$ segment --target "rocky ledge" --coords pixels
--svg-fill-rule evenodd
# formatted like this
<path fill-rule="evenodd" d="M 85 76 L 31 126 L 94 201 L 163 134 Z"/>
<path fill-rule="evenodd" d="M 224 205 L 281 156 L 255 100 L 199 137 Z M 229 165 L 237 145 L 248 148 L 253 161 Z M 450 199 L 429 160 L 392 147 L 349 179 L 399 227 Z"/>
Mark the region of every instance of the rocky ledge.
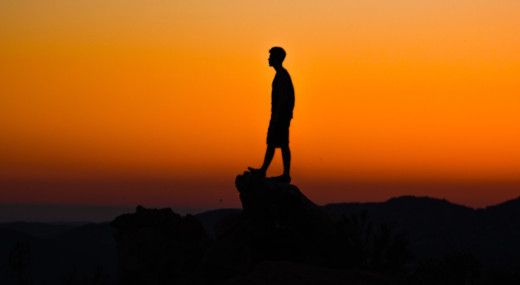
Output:
<path fill-rule="evenodd" d="M 122 215 L 114 220 L 111 225 L 117 229 L 116 239 L 118 247 L 119 265 L 119 284 L 302 284 L 302 280 L 307 284 L 341 284 L 341 279 L 349 284 L 388 284 L 388 276 L 372 271 L 362 272 L 353 270 L 356 255 L 351 254 L 352 247 L 343 221 L 335 221 L 319 207 L 302 194 L 295 185 L 272 181 L 246 172 L 237 176 L 235 182 L 244 211 L 230 214 L 219 220 L 215 226 L 215 239 L 210 238 L 196 218 L 190 215 L 182 217 L 168 209 L 146 209 L 139 206 L 135 213 Z"/>

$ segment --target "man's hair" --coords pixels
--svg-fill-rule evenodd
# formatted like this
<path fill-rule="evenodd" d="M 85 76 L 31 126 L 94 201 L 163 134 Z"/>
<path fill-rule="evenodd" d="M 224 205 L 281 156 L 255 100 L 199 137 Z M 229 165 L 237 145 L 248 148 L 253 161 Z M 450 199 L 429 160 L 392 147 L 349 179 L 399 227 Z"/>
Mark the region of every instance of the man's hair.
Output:
<path fill-rule="evenodd" d="M 281 63 L 284 61 L 286 54 L 285 50 L 283 48 L 279 47 L 274 47 L 269 50 L 269 51 L 271 55 Z"/>

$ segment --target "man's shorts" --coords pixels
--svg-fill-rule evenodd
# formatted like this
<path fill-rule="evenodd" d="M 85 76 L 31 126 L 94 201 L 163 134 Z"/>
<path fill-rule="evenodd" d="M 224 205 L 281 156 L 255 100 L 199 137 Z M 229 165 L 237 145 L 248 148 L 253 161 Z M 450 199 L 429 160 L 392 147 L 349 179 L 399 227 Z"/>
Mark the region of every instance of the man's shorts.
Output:
<path fill-rule="evenodd" d="M 289 128 L 291 119 L 283 119 L 276 122 L 270 121 L 267 137 L 267 144 L 273 147 L 280 147 L 287 146 L 289 142 Z"/>

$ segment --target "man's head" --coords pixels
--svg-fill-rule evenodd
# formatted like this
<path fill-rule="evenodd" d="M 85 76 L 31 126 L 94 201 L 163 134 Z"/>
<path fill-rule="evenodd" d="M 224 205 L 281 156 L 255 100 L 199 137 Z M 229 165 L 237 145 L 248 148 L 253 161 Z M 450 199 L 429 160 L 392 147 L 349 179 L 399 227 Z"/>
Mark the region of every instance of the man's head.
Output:
<path fill-rule="evenodd" d="M 285 59 L 286 53 L 284 49 L 280 47 L 274 47 L 269 50 L 270 55 L 269 60 L 269 66 L 277 66 L 281 65 L 284 59 Z"/>

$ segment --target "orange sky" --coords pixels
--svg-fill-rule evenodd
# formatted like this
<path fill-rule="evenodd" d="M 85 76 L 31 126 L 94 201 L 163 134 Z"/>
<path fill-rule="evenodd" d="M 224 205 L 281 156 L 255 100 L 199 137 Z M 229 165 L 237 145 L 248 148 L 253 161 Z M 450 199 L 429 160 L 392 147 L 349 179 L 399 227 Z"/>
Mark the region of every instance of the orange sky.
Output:
<path fill-rule="evenodd" d="M 0 5 L 0 203 L 136 204 L 213 207 L 239 206 L 233 183 L 235 176 L 250 166 L 259 166 L 263 157 L 270 107 L 270 87 L 274 72 L 267 64 L 269 47 L 282 45 L 288 53 L 285 65 L 292 76 L 296 92 L 296 106 L 291 127 L 291 146 L 293 153 L 293 182 L 316 203 L 348 201 L 379 201 L 402 194 L 427 195 L 478 207 L 520 196 L 520 125 L 518 79 L 520 75 L 520 4 L 517 0 L 403 1 L 370 0 L 366 1 L 87 1 L 53 0 L 47 1 L 3 0 Z M 281 173 L 281 158 L 277 152 L 270 175 Z"/>

